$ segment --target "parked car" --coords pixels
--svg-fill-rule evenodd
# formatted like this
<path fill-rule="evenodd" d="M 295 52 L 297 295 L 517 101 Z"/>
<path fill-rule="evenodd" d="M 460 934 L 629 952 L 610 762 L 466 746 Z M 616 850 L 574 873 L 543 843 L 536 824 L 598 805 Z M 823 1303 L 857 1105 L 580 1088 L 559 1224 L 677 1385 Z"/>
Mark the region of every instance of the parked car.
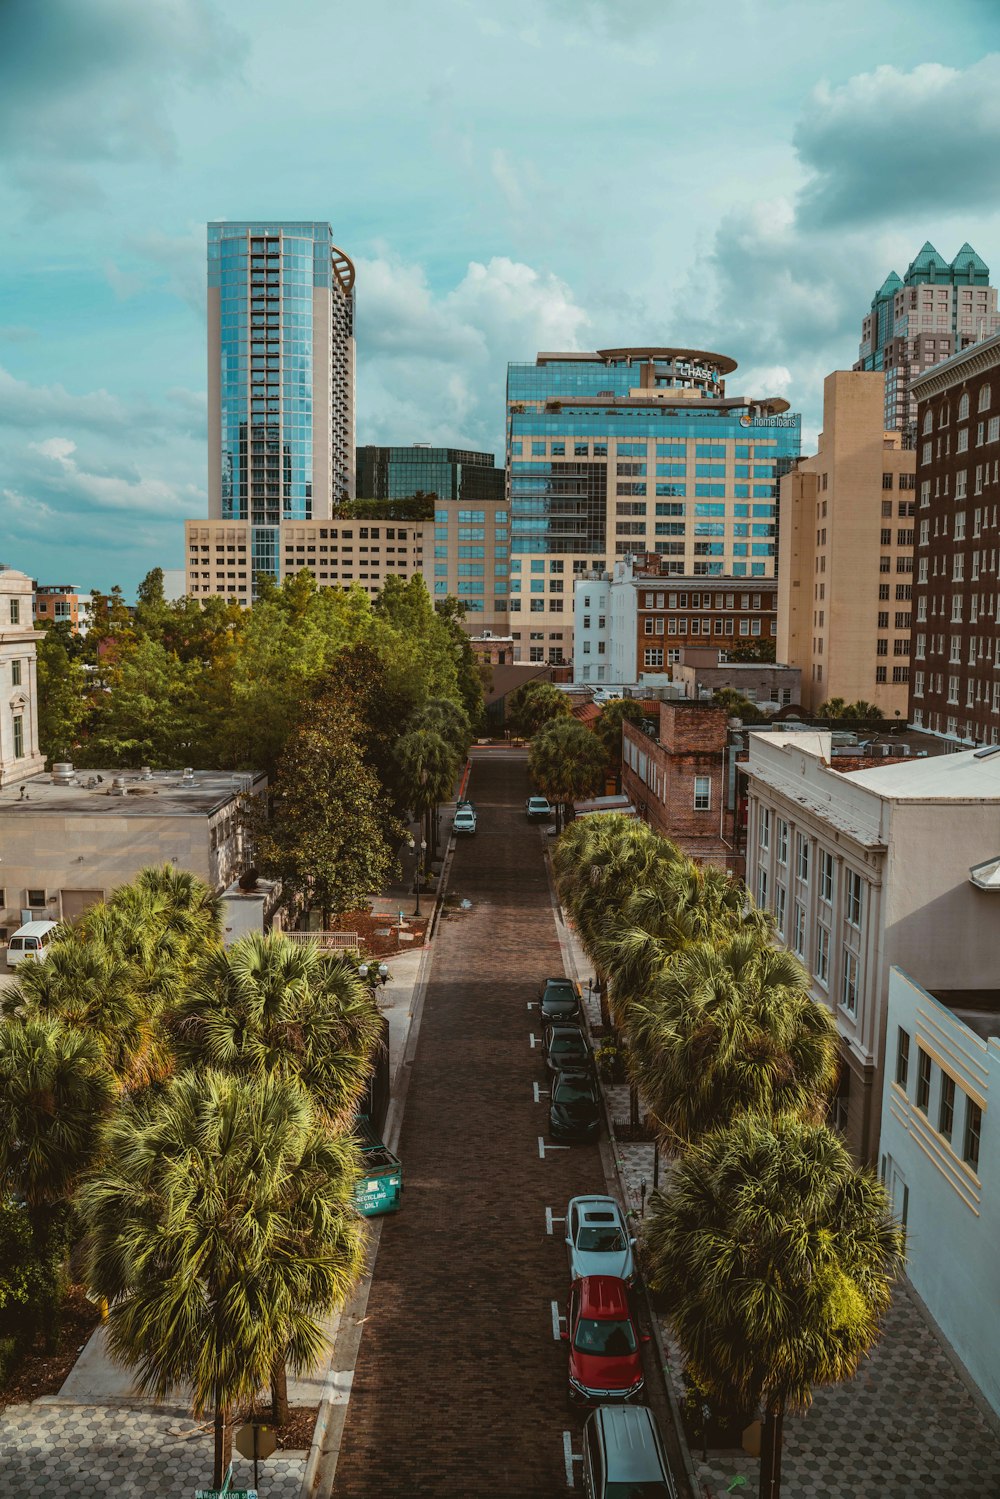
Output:
<path fill-rule="evenodd" d="M 553 1139 L 580 1142 L 595 1140 L 600 1134 L 600 1095 L 596 1077 L 592 1069 L 582 1070 L 559 1071 L 553 1078 L 550 1099 L 549 1132 Z"/>
<path fill-rule="evenodd" d="M 632 1315 L 628 1289 L 622 1280 L 612 1276 L 596 1275 L 574 1280 L 569 1297 L 565 1338 L 569 1344 L 569 1364 L 568 1371 L 570 1399 L 578 1403 L 633 1400 L 639 1398 L 644 1388 L 641 1348 L 642 1337 Z"/>
<path fill-rule="evenodd" d="M 539 1007 L 544 1022 L 573 1019 L 580 1013 L 580 991 L 578 985 L 566 977 L 548 977 L 542 981 L 539 993 Z"/>
<path fill-rule="evenodd" d="M 529 820 L 547 820 L 551 817 L 552 808 L 546 797 L 540 796 L 530 796 L 526 803 L 526 815 Z"/>
<path fill-rule="evenodd" d="M 607 1499 L 621 1495 L 641 1495 L 643 1499 L 677 1499 L 677 1487 L 669 1465 L 655 1416 L 648 1407 L 631 1405 L 600 1405 L 587 1416 L 583 1431 L 582 1469 L 584 1490 L 589 1499 Z"/>
<path fill-rule="evenodd" d="M 7 963 L 9 967 L 14 967 L 24 960 L 33 961 L 43 961 L 58 926 L 57 922 L 49 920 L 32 920 L 19 927 L 9 940 L 7 948 Z"/>
<path fill-rule="evenodd" d="M 586 1036 L 578 1025 L 570 1022 L 557 1022 L 546 1026 L 543 1043 L 545 1061 L 548 1071 L 554 1074 L 566 1070 L 586 1070 L 592 1066 L 592 1056 Z"/>
<path fill-rule="evenodd" d="M 568 1203 L 566 1215 L 566 1242 L 571 1280 L 576 1280 L 587 1276 L 604 1275 L 616 1277 L 631 1285 L 634 1278 L 633 1248 L 636 1240 L 631 1237 L 623 1211 L 613 1196 L 577 1196 Z"/>
<path fill-rule="evenodd" d="M 471 835 L 476 833 L 477 827 L 477 815 L 471 804 L 464 804 L 457 809 L 453 823 L 453 829 L 456 834 Z"/>

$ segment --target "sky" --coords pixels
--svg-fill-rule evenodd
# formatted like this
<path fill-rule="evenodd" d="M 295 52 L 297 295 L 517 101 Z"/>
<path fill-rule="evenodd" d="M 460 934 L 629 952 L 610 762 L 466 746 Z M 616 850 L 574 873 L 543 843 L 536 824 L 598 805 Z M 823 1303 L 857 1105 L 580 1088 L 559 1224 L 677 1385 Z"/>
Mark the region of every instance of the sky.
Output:
<path fill-rule="evenodd" d="M 928 238 L 949 260 L 967 239 L 1000 276 L 1000 6 L 993 0 L 733 0 L 713 5 L 649 0 L 295 0 L 0 0 L 0 560 L 41 580 L 132 592 L 149 568 L 183 566 L 183 519 L 206 515 L 205 222 L 216 219 L 326 219 L 357 269 L 357 442 L 428 442 L 501 451 L 506 362 L 533 360 L 537 351 L 647 344 L 710 348 L 738 359 L 730 393 L 783 394 L 802 415 L 805 443 L 816 441 L 824 375 L 855 360 L 862 316 L 890 268 L 901 274 Z"/>

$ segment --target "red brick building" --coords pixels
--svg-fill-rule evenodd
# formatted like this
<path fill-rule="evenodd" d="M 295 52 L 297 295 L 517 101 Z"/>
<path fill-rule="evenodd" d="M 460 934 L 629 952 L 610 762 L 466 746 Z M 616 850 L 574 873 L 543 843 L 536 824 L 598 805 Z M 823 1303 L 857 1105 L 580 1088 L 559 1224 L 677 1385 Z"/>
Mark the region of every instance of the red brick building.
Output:
<path fill-rule="evenodd" d="M 1000 526 L 1000 334 L 969 347 L 912 380 L 911 390 L 917 397 L 917 449 L 916 571 L 913 586 L 909 720 L 915 727 L 968 743 L 1000 743 L 1000 642 L 997 629 L 1000 612 Z"/>
<path fill-rule="evenodd" d="M 721 706 L 697 702 L 672 701 L 659 703 L 658 723 L 647 720 L 648 729 L 626 721 L 623 726 L 623 788 L 640 815 L 655 831 L 677 843 L 685 853 L 698 860 L 738 870 L 739 865 L 733 845 L 733 813 L 728 807 L 727 711 Z"/>
<path fill-rule="evenodd" d="M 739 645 L 775 640 L 777 632 L 777 581 L 771 580 L 718 579 L 711 582 L 703 578 L 667 577 L 665 560 L 653 553 L 636 560 L 635 585 L 637 596 L 637 661 L 642 671 L 672 664 L 679 659 L 677 652 L 685 646 L 715 646 L 725 649 Z"/>

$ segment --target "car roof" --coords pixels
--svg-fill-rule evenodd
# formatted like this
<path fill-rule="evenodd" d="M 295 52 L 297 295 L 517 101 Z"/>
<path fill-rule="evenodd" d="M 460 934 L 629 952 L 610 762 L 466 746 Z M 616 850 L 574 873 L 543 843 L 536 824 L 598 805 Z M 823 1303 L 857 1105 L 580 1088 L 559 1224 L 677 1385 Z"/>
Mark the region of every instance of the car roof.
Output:
<path fill-rule="evenodd" d="M 606 1275 L 593 1275 L 580 1278 L 575 1285 L 579 1298 L 581 1314 L 590 1318 L 605 1319 L 628 1317 L 630 1313 L 627 1289 L 624 1282 L 617 1277 Z"/>
<path fill-rule="evenodd" d="M 578 1065 L 571 1065 L 560 1069 L 556 1074 L 553 1086 L 557 1087 L 561 1082 L 586 1082 L 590 1087 L 596 1094 L 596 1079 L 592 1070 Z"/>
<path fill-rule="evenodd" d="M 554 986 L 564 986 L 569 988 L 576 992 L 576 986 L 574 981 L 567 976 L 548 976 L 543 981 L 545 987 Z"/>
<path fill-rule="evenodd" d="M 652 1411 L 646 1406 L 597 1406 L 593 1418 L 599 1432 L 606 1458 L 608 1479 L 615 1482 L 637 1482 L 659 1479 L 663 1476 L 657 1425 Z"/>
<path fill-rule="evenodd" d="M 583 1027 L 577 1020 L 570 1018 L 564 1019 L 554 1019 L 546 1022 L 546 1030 L 553 1033 L 568 1032 L 573 1032 L 580 1035 L 584 1035 Z"/>
<path fill-rule="evenodd" d="M 23 937 L 27 936 L 34 937 L 43 937 L 53 930 L 58 926 L 58 922 L 47 920 L 32 920 L 20 926 L 13 935 Z"/>
<path fill-rule="evenodd" d="M 622 1217 L 622 1210 L 616 1199 L 609 1195 L 580 1195 L 570 1199 L 569 1206 L 571 1210 L 574 1206 L 582 1213 L 588 1213 L 593 1210 L 615 1211 L 618 1215 Z"/>

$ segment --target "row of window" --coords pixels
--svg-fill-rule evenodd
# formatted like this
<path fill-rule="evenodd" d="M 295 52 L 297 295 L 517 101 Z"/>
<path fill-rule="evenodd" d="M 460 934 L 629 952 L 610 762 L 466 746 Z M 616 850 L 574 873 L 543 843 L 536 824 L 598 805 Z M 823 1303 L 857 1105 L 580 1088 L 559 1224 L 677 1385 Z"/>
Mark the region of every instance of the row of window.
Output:
<path fill-rule="evenodd" d="M 956 1079 L 942 1068 L 938 1068 L 940 1076 L 937 1105 L 936 1131 L 953 1149 L 956 1127 L 956 1101 L 959 1093 L 964 1101 L 964 1117 L 961 1122 L 961 1159 L 979 1174 L 982 1121 L 982 1108 L 976 1101 L 956 1087 Z M 914 1101 L 916 1108 L 929 1118 L 932 1087 L 935 1064 L 930 1054 L 918 1045 Z M 899 1026 L 897 1036 L 895 1082 L 907 1095 L 910 1073 L 911 1038 L 906 1030 Z"/>

